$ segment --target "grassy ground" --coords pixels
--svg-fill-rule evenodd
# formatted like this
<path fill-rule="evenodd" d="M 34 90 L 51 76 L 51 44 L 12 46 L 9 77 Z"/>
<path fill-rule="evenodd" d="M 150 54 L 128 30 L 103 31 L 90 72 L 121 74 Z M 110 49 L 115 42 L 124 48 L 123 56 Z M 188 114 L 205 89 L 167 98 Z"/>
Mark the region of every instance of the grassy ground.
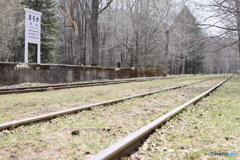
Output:
<path fill-rule="evenodd" d="M 78 114 L 70 115 L 59 117 L 50 121 L 17 128 L 11 131 L 5 131 L 0 133 L 1 140 L 0 145 L 0 159 L 48 159 L 84 159 L 88 158 L 133 132 L 167 112 L 218 83 L 224 78 L 211 80 L 206 83 L 201 83 L 177 90 L 169 91 L 156 94 L 142 98 L 133 99 L 111 106 L 94 108 L 92 111 L 84 111 Z M 164 82 L 164 85 L 180 83 L 187 83 L 185 82 L 200 80 L 200 77 L 196 77 L 190 80 L 184 79 L 175 79 Z M 149 82 L 144 86 L 141 83 L 135 84 L 141 90 L 144 88 L 150 90 L 147 86 L 154 89 L 154 85 L 149 85 L 154 82 Z M 123 87 L 123 89 L 131 88 L 130 86 Z M 117 88 L 118 92 L 120 93 L 122 89 Z M 159 81 L 156 83 L 160 83 L 163 81 Z M 134 87 L 135 91 L 139 91 Z"/>
<path fill-rule="evenodd" d="M 156 131 L 144 144 L 136 154 L 132 155 L 129 159 L 159 160 L 165 160 L 169 159 L 180 160 L 184 159 L 188 160 L 203 159 L 213 160 L 232 159 L 240 159 L 240 116 L 239 112 L 240 106 L 240 77 L 234 77 L 226 83 L 210 96 L 211 97 L 206 98 L 195 106 L 191 106 L 178 116 L 174 118 L 164 126 Z M 233 152 L 238 153 L 238 156 L 211 156 L 210 152 L 225 153 L 231 153 Z"/>
<path fill-rule="evenodd" d="M 217 76 L 219 75 L 208 75 L 204 76 L 195 76 L 178 78 L 174 79 L 158 80 L 142 82 L 136 82 L 132 83 L 120 84 L 105 86 L 100 86 L 81 88 L 77 88 L 60 90 L 56 90 L 45 92 L 27 93 L 23 94 L 1 95 L 0 98 L 0 123 L 3 123 L 24 118 L 35 116 L 61 110 L 77 107 L 85 105 L 97 103 L 118 98 L 120 98 L 147 92 L 161 89 L 177 85 L 189 83 L 204 79 L 211 77 Z"/>

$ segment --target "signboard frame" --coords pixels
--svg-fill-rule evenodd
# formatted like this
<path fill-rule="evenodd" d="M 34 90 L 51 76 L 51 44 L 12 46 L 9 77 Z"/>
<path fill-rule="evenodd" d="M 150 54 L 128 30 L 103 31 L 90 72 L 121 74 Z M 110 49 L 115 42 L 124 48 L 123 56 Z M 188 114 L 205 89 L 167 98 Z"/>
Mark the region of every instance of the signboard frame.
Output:
<path fill-rule="evenodd" d="M 35 11 L 27 8 L 24 8 L 25 12 L 25 50 L 24 63 L 28 63 L 28 43 L 38 44 L 37 45 L 37 63 L 41 64 L 40 44 L 41 46 L 41 17 L 42 13 L 40 12 Z"/>

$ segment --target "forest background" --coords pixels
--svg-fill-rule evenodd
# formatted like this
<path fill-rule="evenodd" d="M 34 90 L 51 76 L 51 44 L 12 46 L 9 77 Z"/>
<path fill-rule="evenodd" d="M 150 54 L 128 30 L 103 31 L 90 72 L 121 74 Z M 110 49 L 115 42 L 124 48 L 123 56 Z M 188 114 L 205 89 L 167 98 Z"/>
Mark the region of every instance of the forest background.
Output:
<path fill-rule="evenodd" d="M 233 73 L 240 69 L 240 0 L 213 0 L 203 3 L 184 0 L 185 1 L 173 0 L 10 0 L 0 0 L 0 62 L 23 62 L 24 58 L 24 22 L 25 17 L 24 8 L 29 8 L 43 13 L 42 20 L 41 61 L 44 63 L 51 63 L 66 64 L 88 66 L 123 67 L 161 68 L 165 73 L 172 74 L 227 73 Z M 32 43 L 29 48 L 30 51 L 29 62 L 36 63 L 36 47 Z"/>

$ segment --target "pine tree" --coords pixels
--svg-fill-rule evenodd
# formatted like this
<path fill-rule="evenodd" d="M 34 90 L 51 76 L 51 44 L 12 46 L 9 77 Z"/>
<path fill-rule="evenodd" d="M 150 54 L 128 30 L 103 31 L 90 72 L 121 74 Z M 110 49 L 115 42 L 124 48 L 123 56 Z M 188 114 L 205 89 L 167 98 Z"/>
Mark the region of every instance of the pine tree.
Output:
<path fill-rule="evenodd" d="M 204 69 L 203 66 L 203 58 L 204 60 L 203 52 L 205 47 L 204 43 L 201 39 L 203 36 L 201 29 L 196 25 L 193 25 L 191 29 L 191 32 L 193 39 L 192 38 L 190 42 L 189 40 L 188 55 L 188 59 L 186 60 L 185 71 L 186 74 L 195 74 L 202 73 Z"/>
<path fill-rule="evenodd" d="M 203 73 L 203 58 L 204 60 L 203 52 L 205 47 L 204 45 L 204 41 L 202 40 L 204 36 L 201 29 L 197 23 L 196 19 L 191 12 L 187 6 L 184 6 L 182 10 L 179 14 L 176 19 L 176 23 L 177 27 L 176 27 L 178 35 L 176 36 L 178 40 L 181 44 L 180 43 L 181 48 L 182 56 L 185 62 L 185 63 L 182 67 L 182 73 L 191 74 Z"/>
<path fill-rule="evenodd" d="M 59 19 L 56 15 L 55 10 L 56 2 L 53 0 L 22 0 L 21 4 L 25 7 L 42 13 L 41 20 L 41 62 L 44 63 L 53 63 L 56 61 L 56 57 L 53 53 L 55 50 L 55 43 L 58 41 L 54 38 L 58 35 L 58 32 L 57 32 L 59 28 L 58 23 L 58 19 Z M 36 52 L 36 45 L 32 44 L 29 44 L 29 51 L 30 57 L 29 55 L 30 61 L 29 59 L 30 63 L 32 61 L 33 63 L 34 52 Z M 32 57 L 31 55 L 32 52 Z"/>

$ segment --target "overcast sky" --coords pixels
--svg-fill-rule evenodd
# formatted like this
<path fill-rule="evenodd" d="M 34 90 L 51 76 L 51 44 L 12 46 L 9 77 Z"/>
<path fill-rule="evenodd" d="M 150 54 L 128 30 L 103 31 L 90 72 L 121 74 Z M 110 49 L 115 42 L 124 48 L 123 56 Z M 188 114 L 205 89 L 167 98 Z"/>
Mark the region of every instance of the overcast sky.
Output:
<path fill-rule="evenodd" d="M 202 24 L 212 24 L 216 22 L 217 20 L 213 18 L 209 19 L 207 18 L 214 14 L 214 12 L 211 12 L 210 8 L 207 8 L 207 5 L 211 4 L 212 0 L 186 0 L 187 5 L 191 7 L 190 8 L 192 12 L 196 18 L 199 23 Z M 222 31 L 219 29 L 214 27 L 208 28 L 204 27 L 206 28 L 204 30 L 210 34 L 218 34 Z M 201 6 L 201 5 L 205 5 L 206 6 Z M 202 28 L 204 28 L 203 26 Z M 207 19 L 209 20 L 206 20 Z"/>

